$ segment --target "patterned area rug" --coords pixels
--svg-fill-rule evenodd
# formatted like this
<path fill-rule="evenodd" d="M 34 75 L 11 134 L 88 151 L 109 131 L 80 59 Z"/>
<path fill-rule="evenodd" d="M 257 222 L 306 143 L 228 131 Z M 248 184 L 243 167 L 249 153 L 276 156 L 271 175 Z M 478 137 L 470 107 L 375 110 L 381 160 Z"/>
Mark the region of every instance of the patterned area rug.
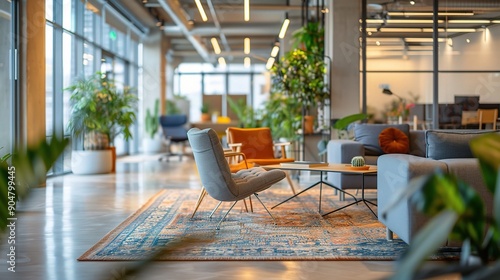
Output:
<path fill-rule="evenodd" d="M 395 260 L 406 250 L 407 246 L 403 241 L 396 239 L 392 242 L 385 240 L 385 228 L 362 203 L 323 217 L 318 212 L 319 189 L 315 188 L 271 210 L 277 222 L 275 226 L 271 218 L 256 199 L 252 199 L 254 212 L 246 212 L 242 202 L 238 203 L 222 224 L 220 230 L 214 229 L 221 216 L 229 207 L 229 203 L 223 203 L 212 219 L 208 219 L 209 214 L 216 204 L 215 200 L 207 196 L 192 220 L 191 215 L 199 193 L 193 190 L 165 190 L 152 197 L 148 202 L 79 258 L 83 261 L 107 261 L 140 260 L 146 259 L 163 247 L 173 243 L 180 238 L 188 236 L 190 240 L 172 249 L 170 253 L 158 256 L 157 260 Z M 289 190 L 273 190 L 272 188 L 262 192 L 259 196 L 268 209 L 292 195 Z M 328 190 L 323 192 L 322 209 L 326 213 L 351 201 L 342 202 Z"/>

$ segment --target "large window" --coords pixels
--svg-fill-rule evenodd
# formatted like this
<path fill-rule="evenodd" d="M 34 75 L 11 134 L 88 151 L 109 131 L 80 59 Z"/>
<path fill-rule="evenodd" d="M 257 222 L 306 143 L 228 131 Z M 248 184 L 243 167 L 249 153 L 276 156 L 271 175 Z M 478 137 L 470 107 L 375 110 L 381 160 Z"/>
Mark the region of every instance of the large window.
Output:
<path fill-rule="evenodd" d="M 97 7 L 90 4 L 90 2 L 77 0 L 66 0 L 60 1 L 46 0 L 46 119 L 46 134 L 48 138 L 58 135 L 64 135 L 64 137 L 71 137 L 66 130 L 70 114 L 69 93 L 63 90 L 75 81 L 75 79 L 92 75 L 97 71 L 102 71 L 107 73 L 121 85 L 126 84 L 137 88 L 139 70 L 138 59 L 139 43 L 137 34 L 127 31 L 129 24 L 126 19 L 117 17 L 115 12 L 109 13 L 111 8 L 106 5 Z M 54 174 L 62 173 L 70 170 L 70 151 L 67 152 L 62 160 L 53 170 Z M 130 147 L 131 143 L 120 143 L 123 148 L 116 150 L 122 154 L 138 150 Z M 81 143 L 74 138 L 73 149 L 81 149 Z M 112 14 L 113 20 L 104 22 L 102 18 Z M 135 42 L 129 34 L 134 34 Z M 138 128 L 132 128 L 135 132 Z"/>
<path fill-rule="evenodd" d="M 13 43 L 9 34 L 13 34 L 13 22 L 15 15 L 11 15 L 11 5 L 15 4 L 5 0 L 0 0 L 0 34 L 3 34 L 2 39 L 0 42 L 0 85 L 1 83 L 0 92 L 0 148 L 3 147 L 0 151 L 0 158 L 2 154 L 11 153 L 14 145 L 13 141 L 14 107 L 15 109 L 12 89 L 13 75 L 11 70 L 12 66 L 11 62 L 14 54 L 11 50 L 13 49 L 12 43 Z"/>
<path fill-rule="evenodd" d="M 210 114 L 216 113 L 220 115 L 229 116 L 233 119 L 237 117 L 231 110 L 227 100 L 228 96 L 234 100 L 239 99 L 245 100 L 246 104 L 258 110 L 269 97 L 269 79 L 264 76 L 265 65 L 255 65 L 251 68 L 246 68 L 242 65 L 234 64 L 229 64 L 227 68 L 215 67 L 209 64 L 182 63 L 176 70 L 174 81 L 174 94 L 184 96 L 188 98 L 190 102 L 190 122 L 198 122 L 201 118 L 201 113 L 200 109 L 203 103 L 207 103 Z"/>

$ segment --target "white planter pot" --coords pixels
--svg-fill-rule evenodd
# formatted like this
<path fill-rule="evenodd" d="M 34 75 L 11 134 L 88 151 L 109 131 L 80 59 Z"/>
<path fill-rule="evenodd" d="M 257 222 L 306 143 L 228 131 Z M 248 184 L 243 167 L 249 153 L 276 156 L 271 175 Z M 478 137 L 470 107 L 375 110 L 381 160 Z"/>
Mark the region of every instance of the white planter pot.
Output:
<path fill-rule="evenodd" d="M 143 153 L 150 154 L 160 153 L 162 150 L 162 141 L 160 137 L 154 137 L 153 139 L 149 138 L 144 138 L 142 148 L 143 146 Z"/>
<path fill-rule="evenodd" d="M 108 173 L 112 171 L 112 150 L 96 150 L 76 151 L 72 151 L 71 164 L 73 173 L 79 175 Z"/>

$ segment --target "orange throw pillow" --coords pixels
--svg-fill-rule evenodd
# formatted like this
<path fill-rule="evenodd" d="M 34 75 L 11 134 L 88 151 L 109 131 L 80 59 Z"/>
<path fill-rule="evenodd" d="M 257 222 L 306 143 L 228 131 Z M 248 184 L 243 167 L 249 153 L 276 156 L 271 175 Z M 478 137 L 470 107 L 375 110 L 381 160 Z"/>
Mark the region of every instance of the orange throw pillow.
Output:
<path fill-rule="evenodd" d="M 405 133 L 398 129 L 391 127 L 383 130 L 379 135 L 379 144 L 381 148 L 384 153 L 400 153 L 404 154 L 409 153 L 409 139 Z"/>

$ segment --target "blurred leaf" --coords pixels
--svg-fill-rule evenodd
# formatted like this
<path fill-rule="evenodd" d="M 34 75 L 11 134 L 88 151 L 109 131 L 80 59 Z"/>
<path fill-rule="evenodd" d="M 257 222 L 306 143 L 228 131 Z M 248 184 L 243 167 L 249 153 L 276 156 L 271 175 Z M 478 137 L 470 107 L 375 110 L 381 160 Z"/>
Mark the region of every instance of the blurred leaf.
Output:
<path fill-rule="evenodd" d="M 342 118 L 338 120 L 333 124 L 333 128 L 335 129 L 342 130 L 347 130 L 347 129 L 349 125 L 350 124 L 354 122 L 363 120 L 367 118 L 367 115 L 362 113 L 358 113 L 358 114 L 349 115 Z"/>
<path fill-rule="evenodd" d="M 500 135 L 496 133 L 491 133 L 482 135 L 473 139 L 470 144 L 471 150 L 475 157 L 479 159 L 484 180 L 489 190 L 494 193 L 498 175 L 498 171 L 500 167 Z"/>
<path fill-rule="evenodd" d="M 398 263 L 396 273 L 389 279 L 399 280 L 412 279 L 416 272 L 421 266 L 424 261 L 441 246 L 446 242 L 448 235 L 459 216 L 451 210 L 444 210 L 431 220 L 418 232 L 409 248 L 405 253 L 404 258 Z"/>
<path fill-rule="evenodd" d="M 0 232 L 5 231 L 8 219 L 15 216 L 15 203 L 26 195 L 30 187 L 37 185 L 45 178 L 47 172 L 62 153 L 69 142 L 68 139 L 59 140 L 54 137 L 49 144 L 44 140 L 35 145 L 28 146 L 26 149 L 21 149 L 14 151 L 12 158 L 12 167 L 5 162 L 0 162 Z"/>

